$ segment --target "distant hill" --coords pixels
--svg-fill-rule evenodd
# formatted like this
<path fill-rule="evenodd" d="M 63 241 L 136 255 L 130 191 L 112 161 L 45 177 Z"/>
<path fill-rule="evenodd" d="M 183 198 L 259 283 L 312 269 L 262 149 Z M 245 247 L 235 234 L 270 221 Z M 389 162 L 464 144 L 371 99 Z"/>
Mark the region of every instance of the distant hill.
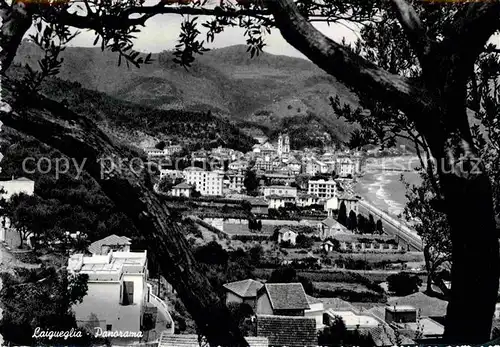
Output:
<path fill-rule="evenodd" d="M 118 56 L 111 52 L 101 52 L 100 48 L 68 47 L 63 55 L 65 60 L 59 78 L 80 83 L 85 88 L 106 93 L 112 97 L 163 110 L 210 111 L 215 115 L 232 120 L 247 133 L 253 135 L 264 133 L 272 138 L 280 131 L 289 131 L 298 136 L 292 136 L 292 146 L 296 147 L 319 142 L 339 142 L 347 140 L 353 127 L 335 116 L 329 104 L 329 97 L 338 95 L 348 104 L 356 104 L 357 98 L 343 85 L 307 60 L 265 53 L 251 59 L 244 45 L 240 45 L 212 50 L 197 58 L 191 69 L 187 70 L 173 63 L 171 51 L 153 55 L 154 62 L 141 68 L 117 66 Z M 40 53 L 32 43 L 23 42 L 16 59 L 17 63 L 29 63 L 35 67 Z"/>
<path fill-rule="evenodd" d="M 187 145 L 192 149 L 211 148 L 221 145 L 245 152 L 251 150 L 255 140 L 243 133 L 231 122 L 227 119 L 218 117 L 208 112 L 178 110 L 164 110 L 137 104 L 110 96 L 104 93 L 83 88 L 78 82 L 72 82 L 56 78 L 51 78 L 44 83 L 42 92 L 51 98 L 65 104 L 72 110 L 93 120 L 106 132 L 118 140 L 139 147 L 153 146 L 160 140 L 166 140 Z M 24 73 L 22 68 L 17 65 L 7 71 L 11 77 L 18 78 Z"/>

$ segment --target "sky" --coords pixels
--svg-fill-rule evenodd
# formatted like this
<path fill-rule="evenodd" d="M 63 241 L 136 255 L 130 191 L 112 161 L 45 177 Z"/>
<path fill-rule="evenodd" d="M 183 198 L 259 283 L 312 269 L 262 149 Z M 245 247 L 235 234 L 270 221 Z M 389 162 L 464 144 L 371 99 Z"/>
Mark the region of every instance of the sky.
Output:
<path fill-rule="evenodd" d="M 166 14 L 156 16 L 148 20 L 141 33 L 137 34 L 137 38 L 134 43 L 134 49 L 142 52 L 155 53 L 173 49 L 177 41 L 180 30 L 180 25 L 183 19 L 180 15 Z M 302 54 L 295 49 L 282 38 L 278 30 L 274 29 L 269 36 L 266 32 L 265 38 L 266 46 L 264 50 L 269 53 L 283 55 L 306 58 Z M 226 28 L 224 32 L 216 36 L 214 43 L 208 44 L 205 47 L 212 48 L 217 48 L 239 44 L 245 44 L 244 30 L 240 28 Z M 355 30 L 339 24 L 331 25 L 315 22 L 314 26 L 333 40 L 340 42 L 344 36 L 348 42 L 353 42 L 356 38 Z M 92 46 L 95 36 L 93 32 L 86 31 L 82 31 L 71 43 L 70 46 Z M 205 38 L 206 30 L 199 24 L 199 29 L 202 33 L 200 40 Z M 204 21 L 203 17 L 199 17 L 200 24 Z"/>

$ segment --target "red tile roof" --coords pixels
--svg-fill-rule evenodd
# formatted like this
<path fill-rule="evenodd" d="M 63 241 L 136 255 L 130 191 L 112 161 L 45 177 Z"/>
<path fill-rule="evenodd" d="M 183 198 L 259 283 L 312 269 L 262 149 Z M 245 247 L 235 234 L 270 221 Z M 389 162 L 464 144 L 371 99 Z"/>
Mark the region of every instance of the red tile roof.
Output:
<path fill-rule="evenodd" d="M 259 315 L 257 317 L 257 324 L 256 335 L 260 337 L 267 337 L 269 341 L 269 345 L 275 347 L 281 346 L 284 347 L 315 347 L 318 345 L 315 319 L 307 317 Z"/>
<path fill-rule="evenodd" d="M 159 340 L 158 347 L 199 347 L 200 345 L 198 341 L 198 335 L 187 334 L 185 335 L 180 334 L 178 335 L 171 335 L 163 333 L 162 334 Z M 264 337 L 245 337 L 245 339 L 248 343 L 250 347 L 269 347 L 268 339 Z"/>
<path fill-rule="evenodd" d="M 102 239 L 94 242 L 88 247 L 89 252 L 94 253 L 100 253 L 102 248 L 102 246 L 113 246 L 130 245 L 131 243 L 129 238 L 128 237 L 120 236 L 113 234 Z"/>
<path fill-rule="evenodd" d="M 257 296 L 257 292 L 263 285 L 261 282 L 250 279 L 249 279 L 223 284 L 226 289 L 243 298 L 252 298 Z"/>
<path fill-rule="evenodd" d="M 266 292 L 269 297 L 273 310 L 298 310 L 303 309 L 305 310 L 310 308 L 304 289 L 301 283 L 266 283 L 261 290 Z"/>

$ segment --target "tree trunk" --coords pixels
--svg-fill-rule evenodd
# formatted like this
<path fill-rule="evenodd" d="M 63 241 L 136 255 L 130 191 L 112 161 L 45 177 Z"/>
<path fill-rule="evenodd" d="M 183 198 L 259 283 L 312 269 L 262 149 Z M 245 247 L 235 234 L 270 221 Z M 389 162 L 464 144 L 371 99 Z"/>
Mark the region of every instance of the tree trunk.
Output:
<path fill-rule="evenodd" d="M 9 67 L 13 60 L 24 35 L 31 26 L 32 24 L 32 15 L 29 6 L 29 2 L 25 3 L 16 1 L 10 6 L 0 6 L 0 16 L 2 20 L 2 24 L 0 30 L 0 46 L 1 48 L 0 53 L 1 71 L 4 72 Z"/>
<path fill-rule="evenodd" d="M 148 241 L 148 252 L 160 266 L 162 273 L 174 287 L 200 330 L 213 346 L 248 346 L 225 305 L 219 298 L 204 274 L 200 271 L 189 245 L 177 223 L 170 215 L 168 210 L 153 191 L 147 167 L 144 163 L 142 154 L 136 152 L 132 149 L 116 145 L 91 121 L 74 113 L 57 103 L 42 97 L 35 96 L 20 102 L 25 104 L 18 112 L 0 112 L 0 119 L 4 124 L 36 138 L 79 162 L 84 164 L 84 168 L 100 185 L 105 194 L 114 202 L 118 209 L 124 212 Z M 136 160 L 128 162 L 123 161 L 132 158 Z"/>
<path fill-rule="evenodd" d="M 446 204 L 447 214 L 451 229 L 452 251 L 452 284 L 447 312 L 445 333 L 444 337 L 448 343 L 482 343 L 489 340 L 499 285 L 499 248 L 493 211 L 490 182 L 485 172 L 467 175 L 468 177 L 460 176 L 453 173 L 444 173 L 440 175 Z"/>

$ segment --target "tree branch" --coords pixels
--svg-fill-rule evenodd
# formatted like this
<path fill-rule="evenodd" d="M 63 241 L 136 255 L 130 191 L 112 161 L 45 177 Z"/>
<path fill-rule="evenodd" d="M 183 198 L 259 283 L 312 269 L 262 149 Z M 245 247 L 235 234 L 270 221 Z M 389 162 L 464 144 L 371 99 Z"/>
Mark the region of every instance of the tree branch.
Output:
<path fill-rule="evenodd" d="M 148 239 L 148 252 L 158 263 L 164 276 L 174 287 L 202 333 L 206 336 L 211 344 L 225 346 L 248 346 L 226 308 L 198 266 L 190 247 L 177 222 L 170 215 L 166 207 L 152 190 L 150 179 L 143 161 L 131 150 L 117 145 L 89 119 L 78 115 L 58 103 L 40 96 L 21 101 L 25 104 L 22 109 L 14 106 L 16 110 L 8 113 L 0 111 L 0 120 L 5 124 L 35 138 L 84 164 L 85 169 L 100 185 L 104 193 L 130 218 L 142 235 Z M 137 159 L 124 165 L 123 160 L 133 158 Z M 12 101 L 12 95 L 6 94 L 5 99 Z"/>
<path fill-rule="evenodd" d="M 398 20 L 406 34 L 411 45 L 415 51 L 422 65 L 425 65 L 428 56 L 431 50 L 431 42 L 426 33 L 426 31 L 422 24 L 420 19 L 414 8 L 405 0 L 391 0 L 392 5 L 398 19 Z"/>
<path fill-rule="evenodd" d="M 390 73 L 369 62 L 342 45 L 335 42 L 324 35 L 305 19 L 299 12 L 293 0 L 268 0 L 265 5 L 272 12 L 277 25 L 286 41 L 305 55 L 313 62 L 328 73 L 335 77 L 358 93 L 366 93 L 399 109 L 412 111 L 421 110 L 426 107 L 427 93 L 411 84 L 407 79 Z"/>
<path fill-rule="evenodd" d="M 493 34 L 500 29 L 500 2 L 496 1 L 486 1 L 484 2 L 474 2 L 466 5 L 463 10 L 458 12 L 452 25 L 454 31 L 441 43 L 445 50 L 444 54 L 448 56 L 454 54 L 459 58 L 454 60 L 455 69 L 456 73 L 449 77 L 456 79 L 458 78 L 467 80 L 473 72 L 474 64 L 478 57 L 484 50 L 486 44 Z"/>
<path fill-rule="evenodd" d="M 9 8 L 3 1 L 0 7 L 0 16 L 2 19 L 2 24 L 0 28 L 0 55 L 1 71 L 2 73 L 6 71 L 12 62 L 24 35 L 31 26 L 32 24 L 32 20 L 31 5 L 19 1 L 15 1 Z"/>

